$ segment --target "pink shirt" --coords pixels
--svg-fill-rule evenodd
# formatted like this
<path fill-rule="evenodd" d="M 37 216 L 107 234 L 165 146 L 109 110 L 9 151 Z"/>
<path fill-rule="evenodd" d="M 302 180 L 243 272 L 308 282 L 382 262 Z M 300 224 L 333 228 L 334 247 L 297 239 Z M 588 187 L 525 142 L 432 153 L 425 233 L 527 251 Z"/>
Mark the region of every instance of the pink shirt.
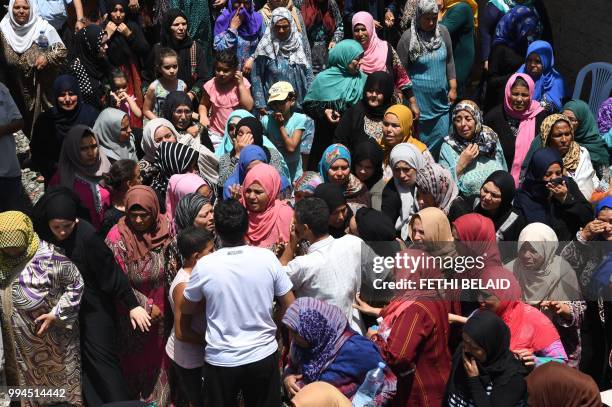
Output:
<path fill-rule="evenodd" d="M 226 122 L 232 112 L 238 107 L 240 103 L 238 87 L 235 85 L 226 89 L 220 89 L 216 84 L 215 77 L 204 84 L 204 89 L 208 94 L 211 102 L 210 123 L 211 130 L 219 134 L 224 134 Z M 243 82 L 247 90 L 251 88 L 250 82 L 245 78 L 243 78 Z"/>

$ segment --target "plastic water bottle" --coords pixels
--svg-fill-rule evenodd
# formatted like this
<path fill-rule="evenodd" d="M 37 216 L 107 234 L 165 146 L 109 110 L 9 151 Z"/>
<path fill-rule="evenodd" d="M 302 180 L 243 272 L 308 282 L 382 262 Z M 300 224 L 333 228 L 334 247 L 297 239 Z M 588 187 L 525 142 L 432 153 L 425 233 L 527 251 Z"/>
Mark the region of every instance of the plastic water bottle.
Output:
<path fill-rule="evenodd" d="M 390 332 L 390 328 L 385 325 L 383 317 L 380 317 L 376 319 L 379 327 L 377 335 L 386 342 L 389 336 Z"/>
<path fill-rule="evenodd" d="M 364 381 L 359 388 L 352 401 L 352 407 L 358 407 L 373 406 L 375 398 L 378 393 L 381 389 L 384 381 L 384 373 L 385 363 L 379 361 L 378 367 L 373 369 L 368 372 Z"/>
<path fill-rule="evenodd" d="M 49 42 L 44 30 L 39 31 L 39 35 L 36 40 L 36 43 L 41 50 L 46 50 L 49 46 Z"/>

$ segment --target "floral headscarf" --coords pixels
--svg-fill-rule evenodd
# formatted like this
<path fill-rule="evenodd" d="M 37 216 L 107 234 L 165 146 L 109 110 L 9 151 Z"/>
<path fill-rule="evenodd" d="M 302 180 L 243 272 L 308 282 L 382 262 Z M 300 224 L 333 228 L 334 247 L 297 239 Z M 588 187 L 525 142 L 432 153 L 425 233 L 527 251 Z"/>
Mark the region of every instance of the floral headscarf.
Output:
<path fill-rule="evenodd" d="M 560 121 L 565 121 L 569 126 L 572 137 L 572 142 L 569 150 L 563 157 L 563 167 L 569 172 L 575 171 L 578 166 L 580 159 L 580 146 L 573 140 L 574 134 L 573 129 L 570 121 L 568 117 L 562 114 L 552 114 L 544 119 L 540 127 L 540 133 L 542 141 L 542 145 L 546 147 L 549 140 L 552 129 L 555 124 Z"/>
<path fill-rule="evenodd" d="M 474 143 L 478 145 L 480 153 L 491 157 L 495 156 L 498 139 L 497 135 L 492 129 L 487 126 L 483 125 L 483 118 L 481 110 L 475 102 L 468 100 L 464 100 L 457 104 L 454 109 L 452 115 L 453 122 L 458 114 L 464 110 L 472 116 L 476 124 L 473 138 L 469 141 L 460 136 L 453 125 L 452 132 L 444 139 L 450 146 L 460 154 L 466 149 L 468 145 Z"/>
<path fill-rule="evenodd" d="M 458 195 L 458 187 L 453 181 L 450 172 L 439 164 L 434 163 L 426 165 L 417 172 L 416 181 L 417 188 L 423 192 L 432 194 L 437 207 L 443 211 L 447 216 L 453 202 Z"/>

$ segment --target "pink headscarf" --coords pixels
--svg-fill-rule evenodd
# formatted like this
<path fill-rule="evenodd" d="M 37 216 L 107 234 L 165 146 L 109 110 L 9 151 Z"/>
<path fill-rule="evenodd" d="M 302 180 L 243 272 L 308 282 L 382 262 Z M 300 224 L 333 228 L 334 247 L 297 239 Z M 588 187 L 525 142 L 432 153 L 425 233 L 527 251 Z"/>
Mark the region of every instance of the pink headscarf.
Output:
<path fill-rule="evenodd" d="M 177 206 L 180 200 L 187 194 L 196 192 L 201 187 L 207 183 L 198 175 L 194 173 L 187 173 L 185 174 L 176 174 L 171 177 L 168 184 L 165 203 L 166 207 L 166 214 L 172 225 L 175 214 Z"/>
<path fill-rule="evenodd" d="M 388 43 L 378 38 L 374 25 L 374 19 L 370 13 L 362 11 L 355 14 L 352 19 L 352 29 L 358 24 L 363 24 L 365 27 L 369 38 L 369 42 L 366 49 L 365 49 L 360 68 L 364 73 L 369 74 L 379 71 L 388 71 L 386 66 L 388 51 Z"/>
<path fill-rule="evenodd" d="M 514 179 L 517 188 L 519 185 L 519 178 L 522 164 L 531 146 L 531 144 L 536 134 L 536 117 L 543 109 L 539 102 L 533 99 L 535 84 L 529 75 L 520 73 L 516 73 L 510 77 L 505 86 L 504 109 L 509 116 L 520 121 L 519 127 L 515 143 L 515 153 L 510 172 Z M 531 101 L 530 106 L 525 110 L 520 112 L 513 109 L 510 102 L 511 89 L 517 78 L 521 78 L 527 82 Z"/>
<path fill-rule="evenodd" d="M 262 212 L 255 212 L 249 211 L 249 225 L 247 234 L 247 238 L 251 245 L 259 247 L 269 248 L 278 242 L 280 236 L 284 242 L 289 242 L 291 224 L 293 219 L 293 210 L 287 203 L 277 199 L 281 185 L 281 178 L 277 170 L 273 167 L 264 163 L 260 163 L 248 171 L 243 183 L 241 203 L 246 206 L 245 190 L 254 183 L 260 184 L 268 196 L 269 200 L 268 205 Z"/>

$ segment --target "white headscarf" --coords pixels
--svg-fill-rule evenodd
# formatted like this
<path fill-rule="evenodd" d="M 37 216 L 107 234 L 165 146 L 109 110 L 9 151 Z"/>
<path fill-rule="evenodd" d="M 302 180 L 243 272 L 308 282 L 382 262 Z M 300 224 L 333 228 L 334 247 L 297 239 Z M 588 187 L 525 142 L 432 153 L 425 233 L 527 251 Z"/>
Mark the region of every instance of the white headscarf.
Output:
<path fill-rule="evenodd" d="M 125 142 L 120 141 L 119 137 L 121 130 L 121 122 L 127 115 L 124 111 L 113 108 L 106 108 L 99 115 L 94 125 L 93 130 L 98 138 L 100 146 L 100 150 L 109 158 L 114 160 L 127 159 L 137 160 L 136 151 L 134 141 L 134 137 L 131 133 L 129 140 Z"/>
<path fill-rule="evenodd" d="M 13 13 L 13 7 L 16 0 L 10 0 L 7 13 L 0 23 L 0 29 L 6 40 L 14 51 L 20 55 L 30 48 L 42 31 L 48 40 L 49 46 L 56 43 L 62 43 L 61 39 L 54 28 L 48 22 L 44 20 L 38 15 L 36 3 L 25 0 L 30 6 L 29 20 L 25 24 L 21 25 L 16 22 Z"/>
<path fill-rule="evenodd" d="M 415 198 L 416 194 L 416 185 L 408 187 L 402 185 L 394 176 L 393 180 L 401 200 L 401 212 L 395 224 L 396 230 L 400 232 L 403 239 L 408 238 L 408 224 L 413 214 L 418 213 L 418 206 Z M 391 168 L 394 169 L 396 164 L 401 161 L 405 162 L 412 168 L 418 172 L 425 164 L 422 153 L 411 143 L 400 143 L 391 150 L 389 160 Z"/>
<path fill-rule="evenodd" d="M 152 120 L 148 121 L 143 130 L 143 135 L 141 144 L 144 154 L 143 159 L 151 163 L 155 161 L 155 156 L 158 148 L 161 142 L 155 142 L 154 137 L 158 128 L 163 127 L 169 128 L 178 140 L 180 136 L 171 122 L 163 118 L 157 118 Z"/>

